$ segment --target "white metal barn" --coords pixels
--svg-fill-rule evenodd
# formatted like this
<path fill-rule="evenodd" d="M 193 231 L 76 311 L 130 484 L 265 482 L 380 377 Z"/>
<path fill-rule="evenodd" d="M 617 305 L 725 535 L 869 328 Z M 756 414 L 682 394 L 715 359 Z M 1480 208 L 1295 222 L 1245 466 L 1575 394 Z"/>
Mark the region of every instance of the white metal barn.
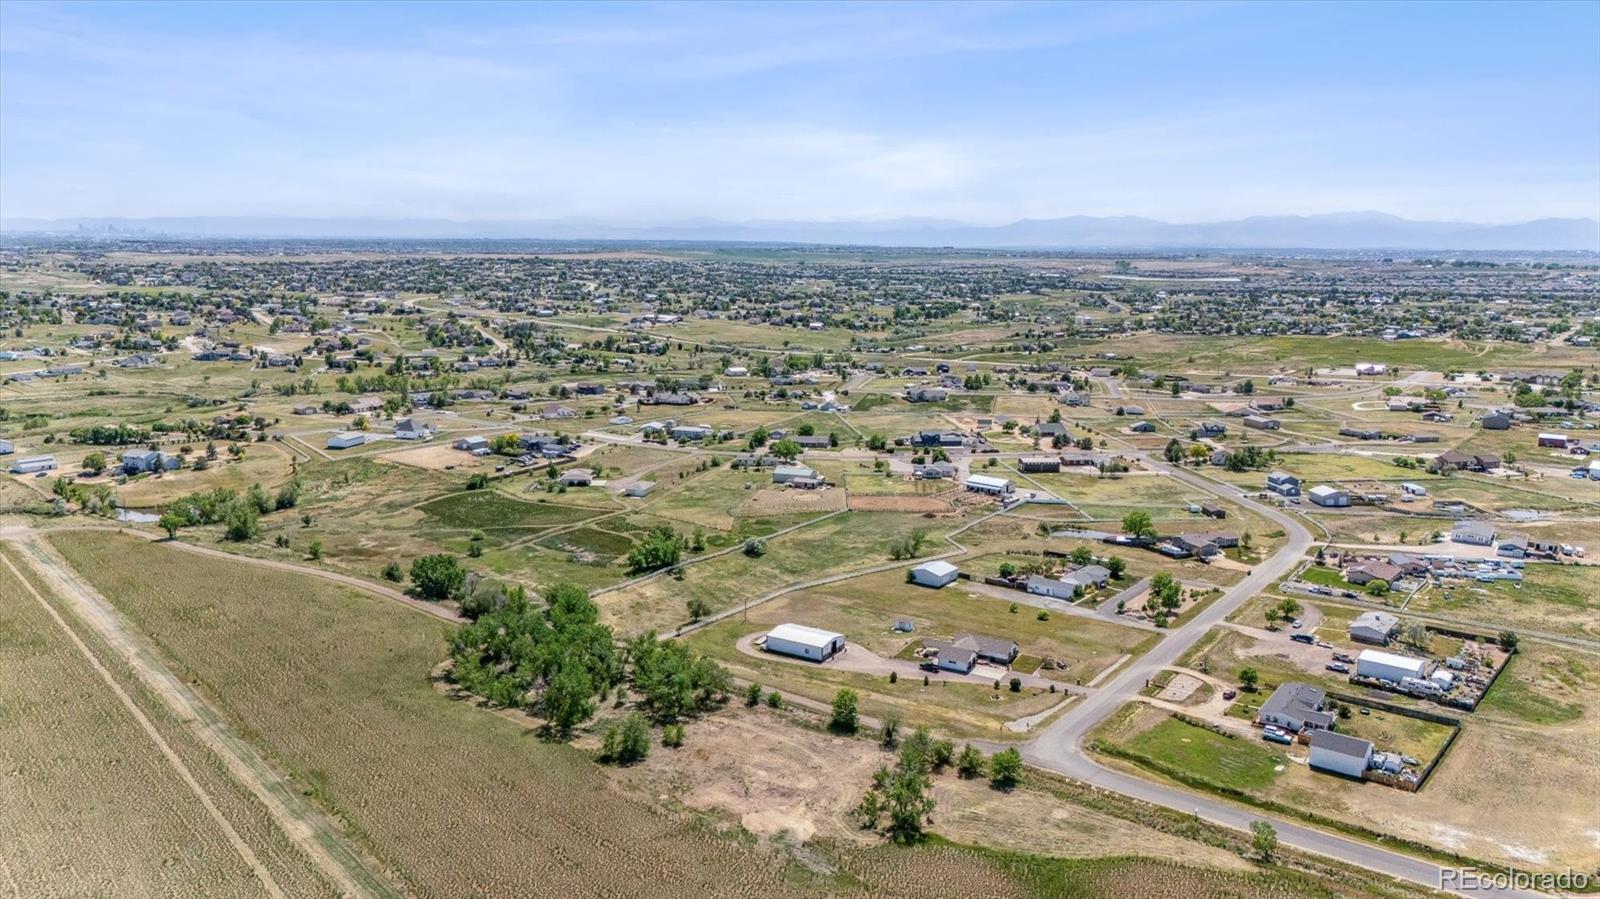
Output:
<path fill-rule="evenodd" d="M 1338 489 L 1328 485 L 1318 485 L 1306 493 L 1312 503 L 1320 506 L 1331 507 L 1345 507 L 1351 504 L 1349 495 Z"/>
<path fill-rule="evenodd" d="M 1425 679 L 1428 663 L 1426 659 L 1375 650 L 1364 650 L 1358 655 L 1356 672 L 1358 676 L 1375 678 L 1396 683 L 1400 682 L 1405 678 Z"/>
<path fill-rule="evenodd" d="M 766 650 L 818 662 L 825 661 L 845 648 L 844 635 L 802 625 L 786 623 L 775 627 L 767 633 L 764 645 Z"/>
<path fill-rule="evenodd" d="M 971 475 L 965 480 L 964 485 L 968 490 L 995 495 L 1003 495 L 1012 493 L 1014 489 L 1011 481 L 1007 479 L 984 475 Z"/>
<path fill-rule="evenodd" d="M 366 434 L 359 432 L 342 432 L 330 436 L 327 442 L 327 447 L 331 449 L 342 449 L 363 445 L 366 441 Z"/>
<path fill-rule="evenodd" d="M 940 588 L 955 581 L 958 575 L 958 567 L 944 560 L 934 560 L 913 567 L 910 571 L 911 582 L 919 585 L 936 588 Z"/>

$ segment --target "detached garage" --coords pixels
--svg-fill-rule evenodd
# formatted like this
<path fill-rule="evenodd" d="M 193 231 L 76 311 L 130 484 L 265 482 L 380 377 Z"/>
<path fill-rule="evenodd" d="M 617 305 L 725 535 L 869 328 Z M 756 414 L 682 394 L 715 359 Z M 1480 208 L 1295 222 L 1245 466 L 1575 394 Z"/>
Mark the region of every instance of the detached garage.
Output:
<path fill-rule="evenodd" d="M 785 623 L 774 627 L 765 637 L 764 648 L 768 651 L 819 662 L 825 661 L 844 649 L 846 640 L 843 635 L 797 624 Z"/>

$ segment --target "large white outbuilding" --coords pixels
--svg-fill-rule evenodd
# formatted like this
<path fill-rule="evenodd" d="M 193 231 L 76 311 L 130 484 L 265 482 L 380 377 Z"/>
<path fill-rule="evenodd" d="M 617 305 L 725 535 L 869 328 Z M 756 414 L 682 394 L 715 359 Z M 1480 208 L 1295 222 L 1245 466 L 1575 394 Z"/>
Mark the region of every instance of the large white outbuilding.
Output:
<path fill-rule="evenodd" d="M 958 578 L 958 567 L 944 560 L 933 560 L 913 567 L 910 571 L 911 582 L 923 586 L 940 588 L 953 582 Z"/>
<path fill-rule="evenodd" d="M 1002 495 L 1011 494 L 1014 489 L 1012 482 L 1008 479 L 984 475 L 971 475 L 965 480 L 964 485 L 967 490 L 994 495 Z"/>
<path fill-rule="evenodd" d="M 764 645 L 766 650 L 818 662 L 825 661 L 844 649 L 846 640 L 843 635 L 803 625 L 785 623 L 775 627 L 767 633 Z"/>
<path fill-rule="evenodd" d="M 1427 659 L 1424 659 L 1376 650 L 1364 650 L 1357 657 L 1356 675 L 1398 683 L 1407 678 L 1425 679 L 1428 665 Z"/>

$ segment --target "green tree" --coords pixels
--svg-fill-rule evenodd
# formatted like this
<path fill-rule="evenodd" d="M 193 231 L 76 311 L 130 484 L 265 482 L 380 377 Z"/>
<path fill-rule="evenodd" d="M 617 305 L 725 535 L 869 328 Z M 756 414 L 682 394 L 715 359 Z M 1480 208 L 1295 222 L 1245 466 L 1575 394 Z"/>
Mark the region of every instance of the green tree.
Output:
<path fill-rule="evenodd" d="M 591 673 L 583 663 L 575 659 L 562 659 L 537 703 L 537 709 L 557 733 L 565 735 L 575 726 L 593 715 L 595 711 L 595 689 Z"/>
<path fill-rule="evenodd" d="M 710 603 L 701 596 L 691 596 L 686 601 L 687 610 L 691 621 L 697 622 L 711 613 Z"/>
<path fill-rule="evenodd" d="M 158 526 L 167 533 L 168 539 L 174 539 L 178 530 L 187 523 L 186 516 L 170 508 L 161 514 L 157 522 Z"/>
<path fill-rule="evenodd" d="M 1259 859 L 1264 863 L 1272 861 L 1277 845 L 1277 835 L 1275 829 L 1269 822 L 1261 820 L 1251 822 L 1252 845 Z"/>
<path fill-rule="evenodd" d="M 1108 558 L 1106 562 L 1106 566 L 1111 578 L 1118 580 L 1122 579 L 1126 571 L 1126 562 L 1118 556 L 1113 555 Z"/>
<path fill-rule="evenodd" d="M 418 594 L 424 598 L 435 600 L 444 600 L 456 597 L 465 585 L 466 571 L 455 556 L 447 554 L 433 554 L 419 557 L 412 562 L 410 573 L 410 578 Z"/>
<path fill-rule="evenodd" d="M 859 698 L 857 693 L 849 688 L 841 688 L 833 698 L 829 728 L 837 733 L 854 734 L 859 728 Z"/>
<path fill-rule="evenodd" d="M 652 571 L 677 565 L 681 560 L 684 547 L 684 539 L 669 526 L 661 525 L 651 529 L 628 554 L 629 569 L 633 573 Z"/>
<path fill-rule="evenodd" d="M 969 744 L 965 744 L 957 757 L 956 764 L 958 775 L 964 779 L 974 779 L 983 773 L 985 765 L 985 760 L 981 751 Z"/>
<path fill-rule="evenodd" d="M 1259 681 L 1259 674 L 1256 669 L 1250 667 L 1246 667 L 1241 669 L 1238 676 L 1240 682 L 1248 692 L 1254 692 Z"/>
<path fill-rule="evenodd" d="M 760 703 L 762 695 L 762 690 L 759 684 L 752 683 L 747 687 L 745 695 L 747 706 L 754 707 Z"/>
<path fill-rule="evenodd" d="M 786 438 L 772 443 L 769 452 L 773 455 L 786 461 L 793 461 L 801 454 L 802 448 L 794 441 Z"/>
<path fill-rule="evenodd" d="M 1149 513 L 1141 510 L 1136 510 L 1125 515 L 1122 522 L 1122 529 L 1125 533 L 1142 538 L 1153 538 L 1156 533 Z"/>
<path fill-rule="evenodd" d="M 250 540 L 260 534 L 259 515 L 255 507 L 244 503 L 234 503 L 224 517 L 225 536 L 229 541 L 240 542 Z"/>
<path fill-rule="evenodd" d="M 84 468 L 92 472 L 96 475 L 103 473 L 107 466 L 107 458 L 104 452 L 96 451 L 88 454 L 83 458 L 82 464 Z"/>
<path fill-rule="evenodd" d="M 613 725 L 608 730 L 603 740 L 602 757 L 605 761 L 620 765 L 631 765 L 648 757 L 650 746 L 650 732 L 648 723 L 643 716 L 636 712 L 629 715 L 622 723 Z"/>
<path fill-rule="evenodd" d="M 991 785 L 997 789 L 1009 791 L 1022 781 L 1022 760 L 1019 752 L 1013 747 L 996 754 L 990 759 L 989 766 Z"/>

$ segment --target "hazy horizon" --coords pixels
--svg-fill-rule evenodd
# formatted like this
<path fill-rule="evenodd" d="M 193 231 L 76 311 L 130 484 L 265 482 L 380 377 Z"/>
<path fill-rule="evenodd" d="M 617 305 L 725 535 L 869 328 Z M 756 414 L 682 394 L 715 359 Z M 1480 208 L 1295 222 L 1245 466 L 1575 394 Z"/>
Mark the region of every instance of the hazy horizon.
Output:
<path fill-rule="evenodd" d="M 1418 4 L 749 5 L 201 4 L 83 5 L 0 3 L 0 219 L 205 217 L 489 221 L 584 219 L 635 224 L 690 221 L 867 222 L 932 219 L 987 227 L 1068 216 L 1141 216 L 1178 224 L 1372 209 L 1411 219 L 1498 225 L 1548 218 L 1600 218 L 1600 4 L 1481 4 L 1440 8 Z"/>

